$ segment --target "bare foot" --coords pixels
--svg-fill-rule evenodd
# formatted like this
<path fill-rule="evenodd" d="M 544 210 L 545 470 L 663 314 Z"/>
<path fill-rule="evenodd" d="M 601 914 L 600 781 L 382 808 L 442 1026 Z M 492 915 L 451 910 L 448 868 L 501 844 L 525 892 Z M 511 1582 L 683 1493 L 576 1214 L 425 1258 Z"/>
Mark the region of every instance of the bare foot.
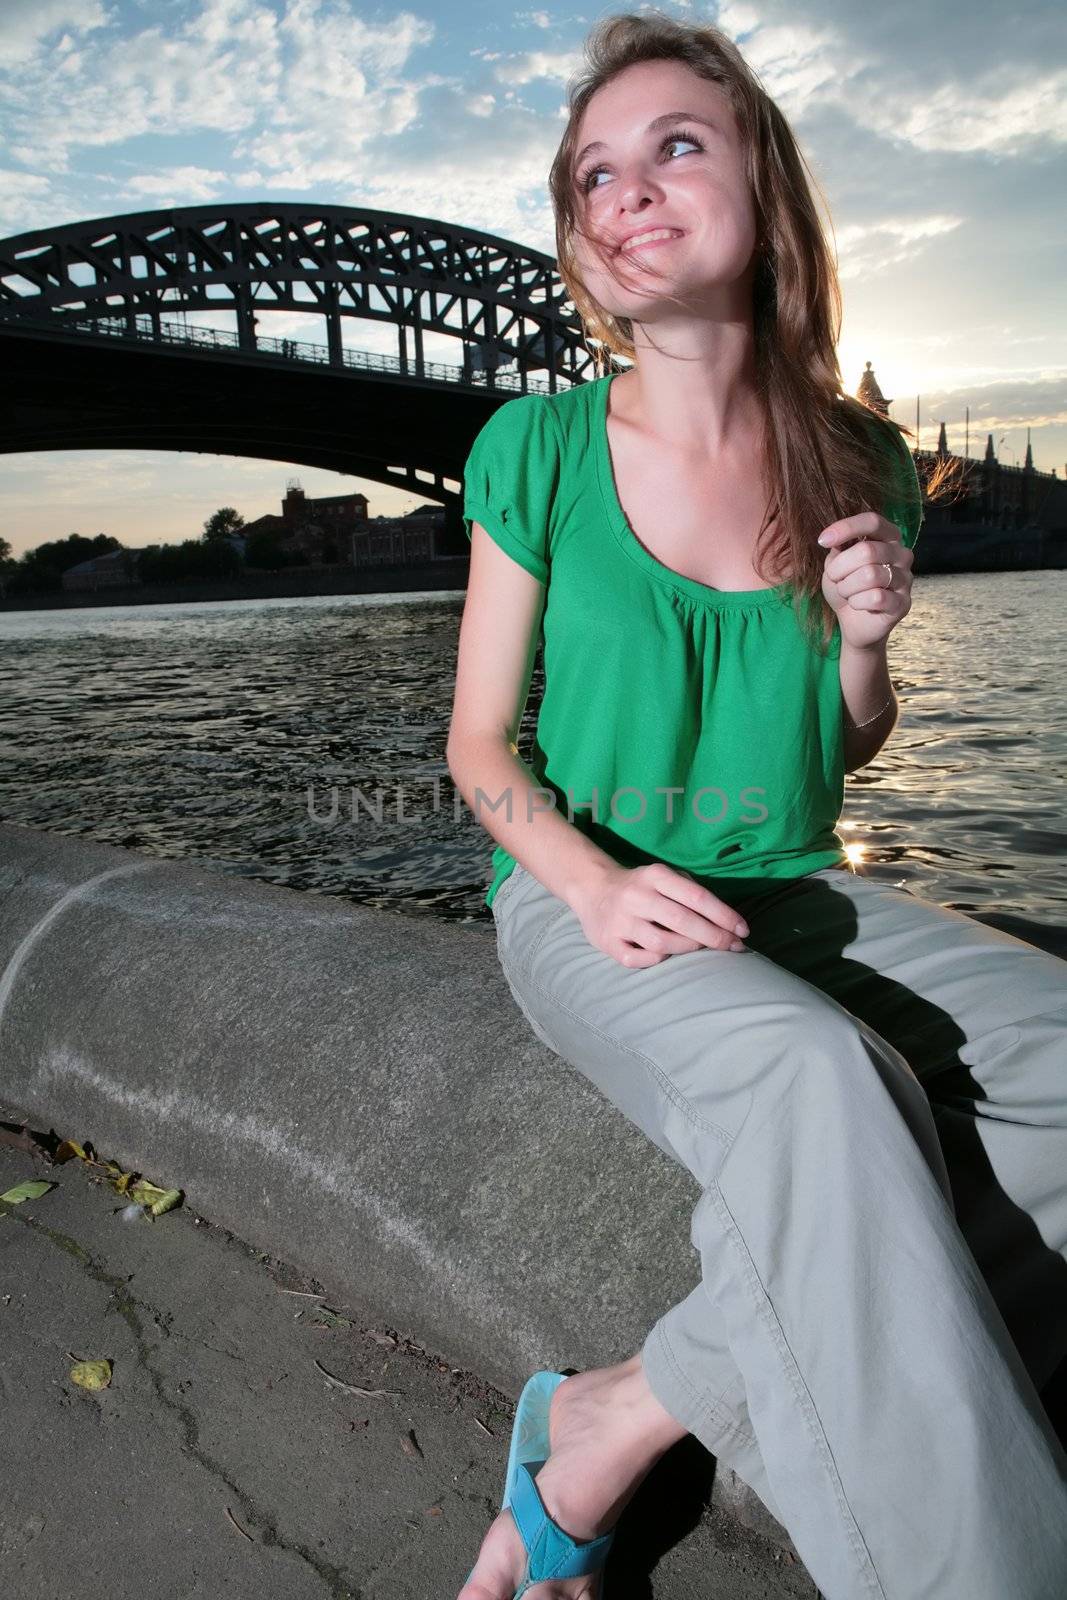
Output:
<path fill-rule="evenodd" d="M 613 1528 L 655 1461 L 688 1432 L 657 1401 L 647 1386 L 639 1353 L 620 1365 L 571 1375 L 553 1392 L 549 1412 L 550 1457 L 536 1474 L 537 1488 L 548 1512 L 564 1531 L 580 1542 L 595 1538 Z M 456 1600 L 512 1600 L 526 1572 L 526 1549 L 509 1508 L 500 1512 L 485 1535 L 471 1579 L 461 1590 Z M 602 1588 L 600 1571 L 590 1575 L 535 1584 L 527 1591 L 529 1600 L 597 1600 Z"/>

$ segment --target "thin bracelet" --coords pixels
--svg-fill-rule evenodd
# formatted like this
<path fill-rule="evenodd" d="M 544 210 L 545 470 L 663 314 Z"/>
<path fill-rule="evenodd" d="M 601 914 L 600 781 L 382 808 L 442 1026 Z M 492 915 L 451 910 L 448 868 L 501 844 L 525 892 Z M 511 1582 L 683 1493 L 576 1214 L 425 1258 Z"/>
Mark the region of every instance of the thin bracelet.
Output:
<path fill-rule="evenodd" d="M 867 726 L 876 721 L 892 705 L 895 698 L 895 693 L 881 710 L 872 717 L 861 723 L 857 724 L 846 721 L 846 726 L 854 730 L 857 730 Z"/>

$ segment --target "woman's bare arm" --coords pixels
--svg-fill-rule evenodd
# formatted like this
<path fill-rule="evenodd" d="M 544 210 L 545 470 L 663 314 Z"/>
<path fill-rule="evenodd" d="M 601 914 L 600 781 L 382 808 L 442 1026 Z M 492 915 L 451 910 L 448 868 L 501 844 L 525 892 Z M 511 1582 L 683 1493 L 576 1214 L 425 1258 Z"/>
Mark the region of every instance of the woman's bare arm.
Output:
<path fill-rule="evenodd" d="M 618 869 L 610 856 L 594 844 L 552 804 L 551 795 L 539 789 L 515 744 L 532 677 L 538 632 L 546 594 L 545 587 L 500 549 L 481 525 L 473 521 L 468 588 L 460 627 L 454 702 L 446 748 L 447 766 L 461 794 L 490 835 L 553 894 L 577 910 L 597 883 Z"/>
<path fill-rule="evenodd" d="M 590 943 L 627 966 L 650 966 L 672 955 L 705 947 L 740 949 L 748 926 L 731 907 L 688 875 L 659 862 L 627 870 L 597 846 L 553 804 L 552 791 L 540 791 L 514 744 L 532 677 L 538 629 L 546 592 L 542 584 L 498 547 L 480 523 L 472 522 L 472 551 L 467 594 L 460 630 L 455 697 L 445 755 L 450 772 L 481 825 L 529 872 L 576 913 Z"/>

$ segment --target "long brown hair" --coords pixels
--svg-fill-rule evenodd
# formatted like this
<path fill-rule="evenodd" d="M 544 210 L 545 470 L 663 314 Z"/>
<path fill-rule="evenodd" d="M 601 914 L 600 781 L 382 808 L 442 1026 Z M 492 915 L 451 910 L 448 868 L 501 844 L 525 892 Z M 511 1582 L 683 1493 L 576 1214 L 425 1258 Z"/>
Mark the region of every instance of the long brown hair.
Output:
<path fill-rule="evenodd" d="M 839 518 L 897 503 L 912 472 L 902 427 L 843 391 L 836 347 L 841 325 L 841 295 L 835 257 L 818 218 L 812 189 L 821 194 L 787 122 L 730 39 L 715 26 L 685 23 L 657 10 L 612 15 L 600 20 L 585 39 L 585 66 L 568 81 L 568 122 L 548 178 L 555 219 L 558 270 L 580 316 L 597 372 L 617 369 L 610 352 L 636 359 L 632 319 L 613 315 L 598 304 L 584 283 L 574 248 L 576 237 L 589 238 L 597 251 L 603 243 L 584 228 L 574 170 L 580 120 L 593 95 L 622 70 L 640 61 L 677 60 L 727 92 L 745 149 L 760 239 L 753 288 L 755 351 L 758 389 L 766 420 L 763 468 L 773 504 L 759 534 L 774 523 L 776 534 L 756 553 L 756 569 L 773 552 L 776 570 L 788 572 L 813 645 L 825 651 L 836 619 L 820 590 L 825 552 L 816 542 L 817 532 Z M 928 498 L 942 490 L 953 464 L 940 460 L 926 484 Z"/>

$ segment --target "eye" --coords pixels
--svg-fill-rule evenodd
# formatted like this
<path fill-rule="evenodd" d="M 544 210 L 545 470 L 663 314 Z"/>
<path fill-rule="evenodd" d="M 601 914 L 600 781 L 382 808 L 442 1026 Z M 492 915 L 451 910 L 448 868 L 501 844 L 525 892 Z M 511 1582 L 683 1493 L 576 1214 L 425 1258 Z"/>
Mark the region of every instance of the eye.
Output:
<path fill-rule="evenodd" d="M 661 153 L 673 145 L 680 143 L 692 144 L 698 151 L 703 151 L 705 147 L 702 141 L 695 135 L 686 130 L 679 130 L 669 134 L 661 141 L 659 149 Z M 587 192 L 591 189 L 600 186 L 591 184 L 590 180 L 605 169 L 601 165 L 585 169 L 577 181 L 580 188 L 583 192 Z"/>

